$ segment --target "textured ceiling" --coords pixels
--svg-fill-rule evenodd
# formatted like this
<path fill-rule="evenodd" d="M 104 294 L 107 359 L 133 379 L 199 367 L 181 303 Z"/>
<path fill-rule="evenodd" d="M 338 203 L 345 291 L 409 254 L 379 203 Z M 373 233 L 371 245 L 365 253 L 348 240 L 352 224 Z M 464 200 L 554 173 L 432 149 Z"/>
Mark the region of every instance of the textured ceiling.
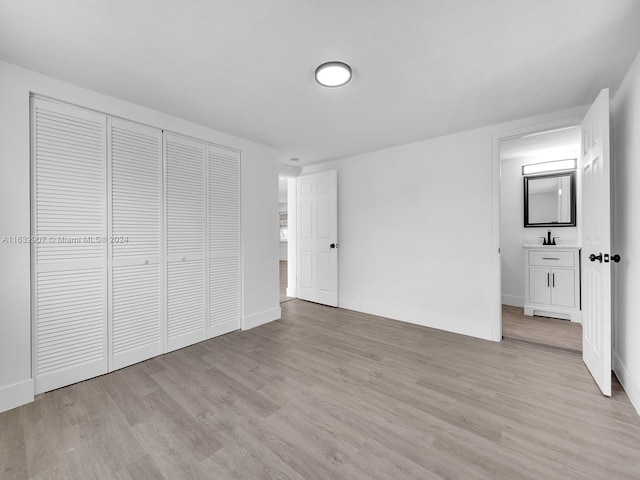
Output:
<path fill-rule="evenodd" d="M 0 59 L 88 88 L 279 148 L 283 162 L 298 156 L 298 165 L 347 156 L 476 127 L 585 104 L 604 86 L 615 90 L 640 47 L 640 2 L 633 0 L 315 0 L 0 0 Z M 351 83 L 339 89 L 320 88 L 313 80 L 314 67 L 331 59 L 350 63 L 355 74 Z"/>

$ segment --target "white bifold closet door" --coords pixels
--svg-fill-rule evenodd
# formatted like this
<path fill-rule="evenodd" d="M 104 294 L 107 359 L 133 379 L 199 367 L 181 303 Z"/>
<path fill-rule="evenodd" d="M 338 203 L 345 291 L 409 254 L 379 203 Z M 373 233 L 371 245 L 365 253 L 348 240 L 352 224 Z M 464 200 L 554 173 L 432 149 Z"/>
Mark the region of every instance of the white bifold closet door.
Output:
<path fill-rule="evenodd" d="M 33 372 L 37 394 L 89 378 L 241 328 L 240 151 L 209 144 L 103 114 L 39 98 L 32 98 L 32 253 Z"/>
<path fill-rule="evenodd" d="M 157 129 L 114 118 L 110 122 L 110 146 L 111 160 L 110 169 L 111 209 L 110 213 L 111 229 L 111 281 L 110 369 L 115 370 L 163 353 L 162 258 L 162 131 Z"/>
<path fill-rule="evenodd" d="M 240 156 L 239 152 L 208 144 L 207 149 L 208 183 L 208 217 L 209 235 L 208 258 L 209 292 L 208 337 L 214 337 L 240 328 L 241 318 L 240 251 Z"/>
<path fill-rule="evenodd" d="M 36 394 L 106 373 L 108 368 L 107 345 L 107 268 L 106 163 L 106 116 L 82 109 L 34 98 L 32 102 L 32 232 L 35 241 L 32 245 L 32 260 L 33 370 Z"/>
<path fill-rule="evenodd" d="M 206 339 L 206 311 L 205 268 L 206 222 L 205 199 L 206 184 L 205 165 L 205 144 L 173 134 L 165 134 L 166 188 L 167 307 L 167 339 L 166 350 L 171 351 Z"/>

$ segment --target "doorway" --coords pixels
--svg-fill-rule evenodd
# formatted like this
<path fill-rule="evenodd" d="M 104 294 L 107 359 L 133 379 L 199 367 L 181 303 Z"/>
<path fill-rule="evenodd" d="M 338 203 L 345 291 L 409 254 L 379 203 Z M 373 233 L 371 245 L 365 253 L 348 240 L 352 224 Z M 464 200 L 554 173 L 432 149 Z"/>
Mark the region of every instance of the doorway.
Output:
<path fill-rule="evenodd" d="M 292 222 L 290 222 L 290 208 L 289 204 L 291 195 L 295 195 L 295 177 L 287 172 L 280 172 L 279 175 L 279 295 L 280 303 L 287 302 L 295 298 L 292 294 L 289 284 L 290 274 L 289 263 L 288 259 L 291 252 L 290 249 L 295 247 L 291 240 L 292 234 L 295 235 L 295 229 Z"/>
<path fill-rule="evenodd" d="M 580 259 L 579 254 L 580 230 L 576 223 L 580 208 L 580 182 L 577 178 L 575 160 L 579 155 L 581 132 L 580 125 L 570 125 L 506 137 L 499 140 L 500 178 L 500 259 L 502 306 L 502 336 L 505 340 L 523 342 L 580 354 L 582 350 L 582 330 L 580 322 Z"/>

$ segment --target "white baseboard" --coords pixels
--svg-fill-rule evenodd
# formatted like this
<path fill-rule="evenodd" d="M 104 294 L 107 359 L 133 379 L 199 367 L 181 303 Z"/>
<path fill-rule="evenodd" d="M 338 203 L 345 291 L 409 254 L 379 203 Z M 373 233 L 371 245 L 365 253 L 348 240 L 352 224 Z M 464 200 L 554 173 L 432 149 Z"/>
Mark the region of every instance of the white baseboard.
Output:
<path fill-rule="evenodd" d="M 271 309 L 247 316 L 243 317 L 242 328 L 244 330 L 248 330 L 281 318 L 281 307 L 276 307 Z"/>
<path fill-rule="evenodd" d="M 517 307 L 524 307 L 524 297 L 509 295 L 503 294 L 502 297 L 502 304 L 505 305 Z"/>
<path fill-rule="evenodd" d="M 488 340 L 495 340 L 500 338 L 500 336 L 494 338 L 492 325 L 489 319 L 482 320 L 477 317 L 471 320 L 435 314 L 427 311 L 419 311 L 400 306 L 377 304 L 373 302 L 364 301 L 351 298 L 339 297 L 339 307 L 373 315 L 385 317 L 391 319 L 447 331 Z"/>
<path fill-rule="evenodd" d="M 633 379 L 631 374 L 617 354 L 617 352 L 613 352 L 613 369 L 629 398 L 632 404 L 640 416 L 640 384 Z"/>
<path fill-rule="evenodd" d="M 0 387 L 0 412 L 6 411 L 33 401 L 34 399 L 34 384 L 33 379 L 28 379 L 23 381 L 2 387 Z"/>
<path fill-rule="evenodd" d="M 296 289 L 294 288 L 288 288 L 287 286 L 286 291 L 286 296 L 291 297 L 297 298 L 296 297 Z"/>

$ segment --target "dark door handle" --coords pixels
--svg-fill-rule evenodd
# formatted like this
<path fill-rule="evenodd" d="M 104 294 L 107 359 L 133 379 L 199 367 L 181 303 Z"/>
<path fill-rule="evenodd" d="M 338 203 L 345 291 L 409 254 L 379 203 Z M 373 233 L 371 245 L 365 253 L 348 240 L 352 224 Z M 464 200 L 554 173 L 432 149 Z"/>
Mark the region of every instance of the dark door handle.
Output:
<path fill-rule="evenodd" d="M 551 274 L 547 273 L 547 282 L 549 288 L 550 285 L 550 275 Z"/>
<path fill-rule="evenodd" d="M 332 249 L 337 248 L 337 244 L 336 243 L 332 243 L 331 245 L 330 243 L 330 248 Z"/>
<path fill-rule="evenodd" d="M 555 273 L 553 273 L 552 276 L 552 287 L 555 288 Z"/>
<path fill-rule="evenodd" d="M 616 254 L 611 256 L 611 260 L 615 263 L 619 263 L 621 259 L 621 258 L 619 254 Z"/>
<path fill-rule="evenodd" d="M 596 255 L 592 253 L 589 257 L 589 260 L 592 262 L 596 262 L 594 261 L 598 260 L 598 262 L 602 263 L 602 253 L 600 253 L 597 255 Z"/>

